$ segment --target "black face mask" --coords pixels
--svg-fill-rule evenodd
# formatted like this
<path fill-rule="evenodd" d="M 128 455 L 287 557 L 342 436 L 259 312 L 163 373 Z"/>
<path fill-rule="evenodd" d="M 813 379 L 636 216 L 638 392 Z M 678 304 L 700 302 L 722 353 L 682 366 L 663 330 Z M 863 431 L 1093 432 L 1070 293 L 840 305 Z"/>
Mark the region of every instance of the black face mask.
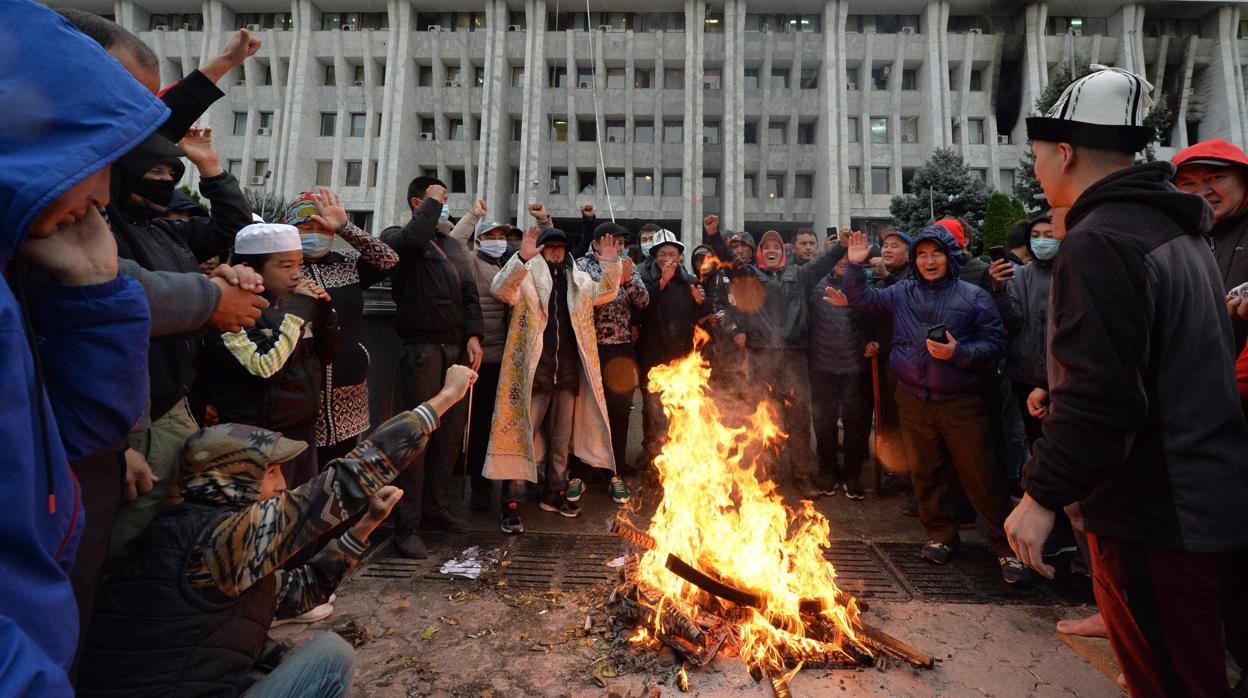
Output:
<path fill-rule="evenodd" d="M 128 185 L 131 192 L 162 208 L 167 208 L 171 202 L 175 190 L 178 184 L 176 180 L 156 180 L 144 178 L 139 178 L 138 180 L 129 182 Z"/>

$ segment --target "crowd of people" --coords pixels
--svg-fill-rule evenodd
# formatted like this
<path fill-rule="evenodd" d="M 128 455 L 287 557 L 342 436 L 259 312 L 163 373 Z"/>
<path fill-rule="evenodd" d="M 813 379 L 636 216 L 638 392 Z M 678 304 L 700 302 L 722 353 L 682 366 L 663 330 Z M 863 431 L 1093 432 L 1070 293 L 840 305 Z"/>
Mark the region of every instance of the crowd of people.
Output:
<path fill-rule="evenodd" d="M 1220 139 L 1192 145 L 1168 163 L 1134 164 L 1145 139 L 1146 82 L 1124 70 L 1100 69 L 1069 87 L 1051 113 L 1027 120 L 1050 213 L 1017 224 L 1004 247 L 973 253 L 970 221 L 940 219 L 918 231 L 810 231 L 731 231 L 707 215 L 697 248 L 654 223 L 633 232 L 582 205 L 580 230 L 561 230 L 541 202 L 531 202 L 523 229 L 493 218 L 484 200 L 456 219 L 441 180 L 418 176 L 407 187 L 410 220 L 374 235 L 351 224 L 338 194 L 324 188 L 295 196 L 278 221 L 256 217 L 198 119 L 222 94 L 214 82 L 261 48 L 245 29 L 203 67 L 161 91 L 155 55 L 132 34 L 96 15 L 17 2 L 0 4 L 0 35 L 12 48 L 0 92 L 38 95 L 45 108 L 8 110 L 0 118 L 0 316 L 6 449 L 0 568 L 11 582 L 0 602 L 0 686 L 5 694 L 339 696 L 351 685 L 353 649 L 331 632 L 292 652 L 267 637 L 272 626 L 329 616 L 335 591 L 388 519 L 399 554 L 426 558 L 428 531 L 468 532 L 450 494 L 456 459 L 466 457 L 475 511 L 497 510 L 502 532 L 520 534 L 529 501 L 550 515 L 577 518 L 586 487 L 599 484 L 620 505 L 631 500 L 627 477 L 648 475 L 668 435 L 663 407 L 647 373 L 700 347 L 723 402 L 768 400 L 786 436 L 766 458 L 765 472 L 803 498 L 865 499 L 864 467 L 875 454 L 878 495 L 905 494 L 929 541 L 915 552 L 937 565 L 959 553 L 959 529 L 981 522 L 1006 584 L 1053 576 L 1053 552 L 1078 547 L 1076 570 L 1093 575 L 1100 614 L 1066 629 L 1109 636 L 1133 694 L 1227 694 L 1224 653 L 1248 660 L 1248 616 L 1231 580 L 1248 569 L 1248 348 L 1248 155 Z M 398 415 L 371 424 L 363 327 L 364 290 L 387 278 L 396 307 Z M 627 437 L 638 397 L 643 453 L 630 463 Z M 187 161 L 196 168 L 202 205 L 178 190 Z"/>

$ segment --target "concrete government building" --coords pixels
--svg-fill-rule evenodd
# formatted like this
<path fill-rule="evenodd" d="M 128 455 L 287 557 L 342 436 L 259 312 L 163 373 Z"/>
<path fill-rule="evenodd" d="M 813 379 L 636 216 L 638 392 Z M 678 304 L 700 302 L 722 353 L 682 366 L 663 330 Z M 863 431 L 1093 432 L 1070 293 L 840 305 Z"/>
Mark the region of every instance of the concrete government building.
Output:
<path fill-rule="evenodd" d="M 260 54 L 220 83 L 226 94 L 207 114 L 224 163 L 246 186 L 287 198 L 321 184 L 339 190 L 357 222 L 374 232 L 406 219 L 406 182 L 422 173 L 448 182 L 454 216 L 482 197 L 496 217 L 527 223 L 526 202 L 541 199 L 557 217 L 577 217 L 579 204 L 591 202 L 626 223 L 653 219 L 689 238 L 704 214 L 719 213 L 728 228 L 865 226 L 888 217 L 888 204 L 935 148 L 953 147 L 990 186 L 1010 193 L 1026 139 L 1024 121 L 1055 65 L 1109 64 L 1143 74 L 1168 98 L 1175 119 L 1158 156 L 1215 135 L 1244 146 L 1248 134 L 1245 65 L 1248 60 L 1248 12 L 1245 3 L 1185 1 L 1057 0 L 1030 3 L 989 0 L 641 0 L 630 3 L 562 0 L 58 0 L 52 4 L 105 14 L 139 35 L 159 56 L 162 81 L 169 84 L 219 50 L 233 31 L 247 26 L 264 40 Z"/>

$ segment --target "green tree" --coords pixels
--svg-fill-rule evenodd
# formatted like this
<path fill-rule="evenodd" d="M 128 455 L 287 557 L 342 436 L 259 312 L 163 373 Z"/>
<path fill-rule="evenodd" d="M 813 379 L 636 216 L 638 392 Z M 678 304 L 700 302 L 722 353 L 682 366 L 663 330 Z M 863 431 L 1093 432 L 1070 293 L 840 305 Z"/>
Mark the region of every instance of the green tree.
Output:
<path fill-rule="evenodd" d="M 985 248 L 997 246 L 1007 246 L 1007 234 L 1010 228 L 1016 223 L 1027 218 L 1026 212 L 1022 202 L 1015 198 L 1000 192 L 993 192 L 990 199 L 984 216 L 983 233 L 983 244 Z"/>
<path fill-rule="evenodd" d="M 911 193 L 897 196 L 891 200 L 889 210 L 901 229 L 916 231 L 941 218 L 957 218 L 977 224 L 982 218 L 990 196 L 990 191 L 986 184 L 978 178 L 958 155 L 950 149 L 936 149 L 929 161 L 915 171 L 910 184 Z"/>

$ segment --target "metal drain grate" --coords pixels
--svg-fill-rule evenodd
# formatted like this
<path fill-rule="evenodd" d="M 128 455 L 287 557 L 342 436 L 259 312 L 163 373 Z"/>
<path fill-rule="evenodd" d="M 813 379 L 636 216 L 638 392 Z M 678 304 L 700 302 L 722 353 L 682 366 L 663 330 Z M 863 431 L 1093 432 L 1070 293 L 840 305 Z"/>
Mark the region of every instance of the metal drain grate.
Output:
<path fill-rule="evenodd" d="M 1086 604 L 1094 602 L 1090 579 L 1062 574 L 1053 583 L 1040 579 L 1031 586 L 1008 586 L 1002 580 L 996 558 L 986 547 L 964 543 L 948 564 L 934 565 L 919 557 L 920 543 L 883 542 L 874 544 L 917 600 L 951 603 L 976 603 L 1034 605 Z"/>
<path fill-rule="evenodd" d="M 556 589 L 567 590 L 614 582 L 618 578 L 616 569 L 606 567 L 605 562 L 626 553 L 626 543 L 614 536 L 541 534 L 528 533 L 509 542 L 504 560 L 510 560 L 511 564 L 502 568 L 502 577 L 513 587 L 533 589 Z"/>
<path fill-rule="evenodd" d="M 874 552 L 867 542 L 856 540 L 838 540 L 832 542 L 829 550 L 825 551 L 824 557 L 831 561 L 836 571 L 836 583 L 842 591 L 862 600 L 895 601 L 902 602 L 911 600 L 911 595 Z"/>

